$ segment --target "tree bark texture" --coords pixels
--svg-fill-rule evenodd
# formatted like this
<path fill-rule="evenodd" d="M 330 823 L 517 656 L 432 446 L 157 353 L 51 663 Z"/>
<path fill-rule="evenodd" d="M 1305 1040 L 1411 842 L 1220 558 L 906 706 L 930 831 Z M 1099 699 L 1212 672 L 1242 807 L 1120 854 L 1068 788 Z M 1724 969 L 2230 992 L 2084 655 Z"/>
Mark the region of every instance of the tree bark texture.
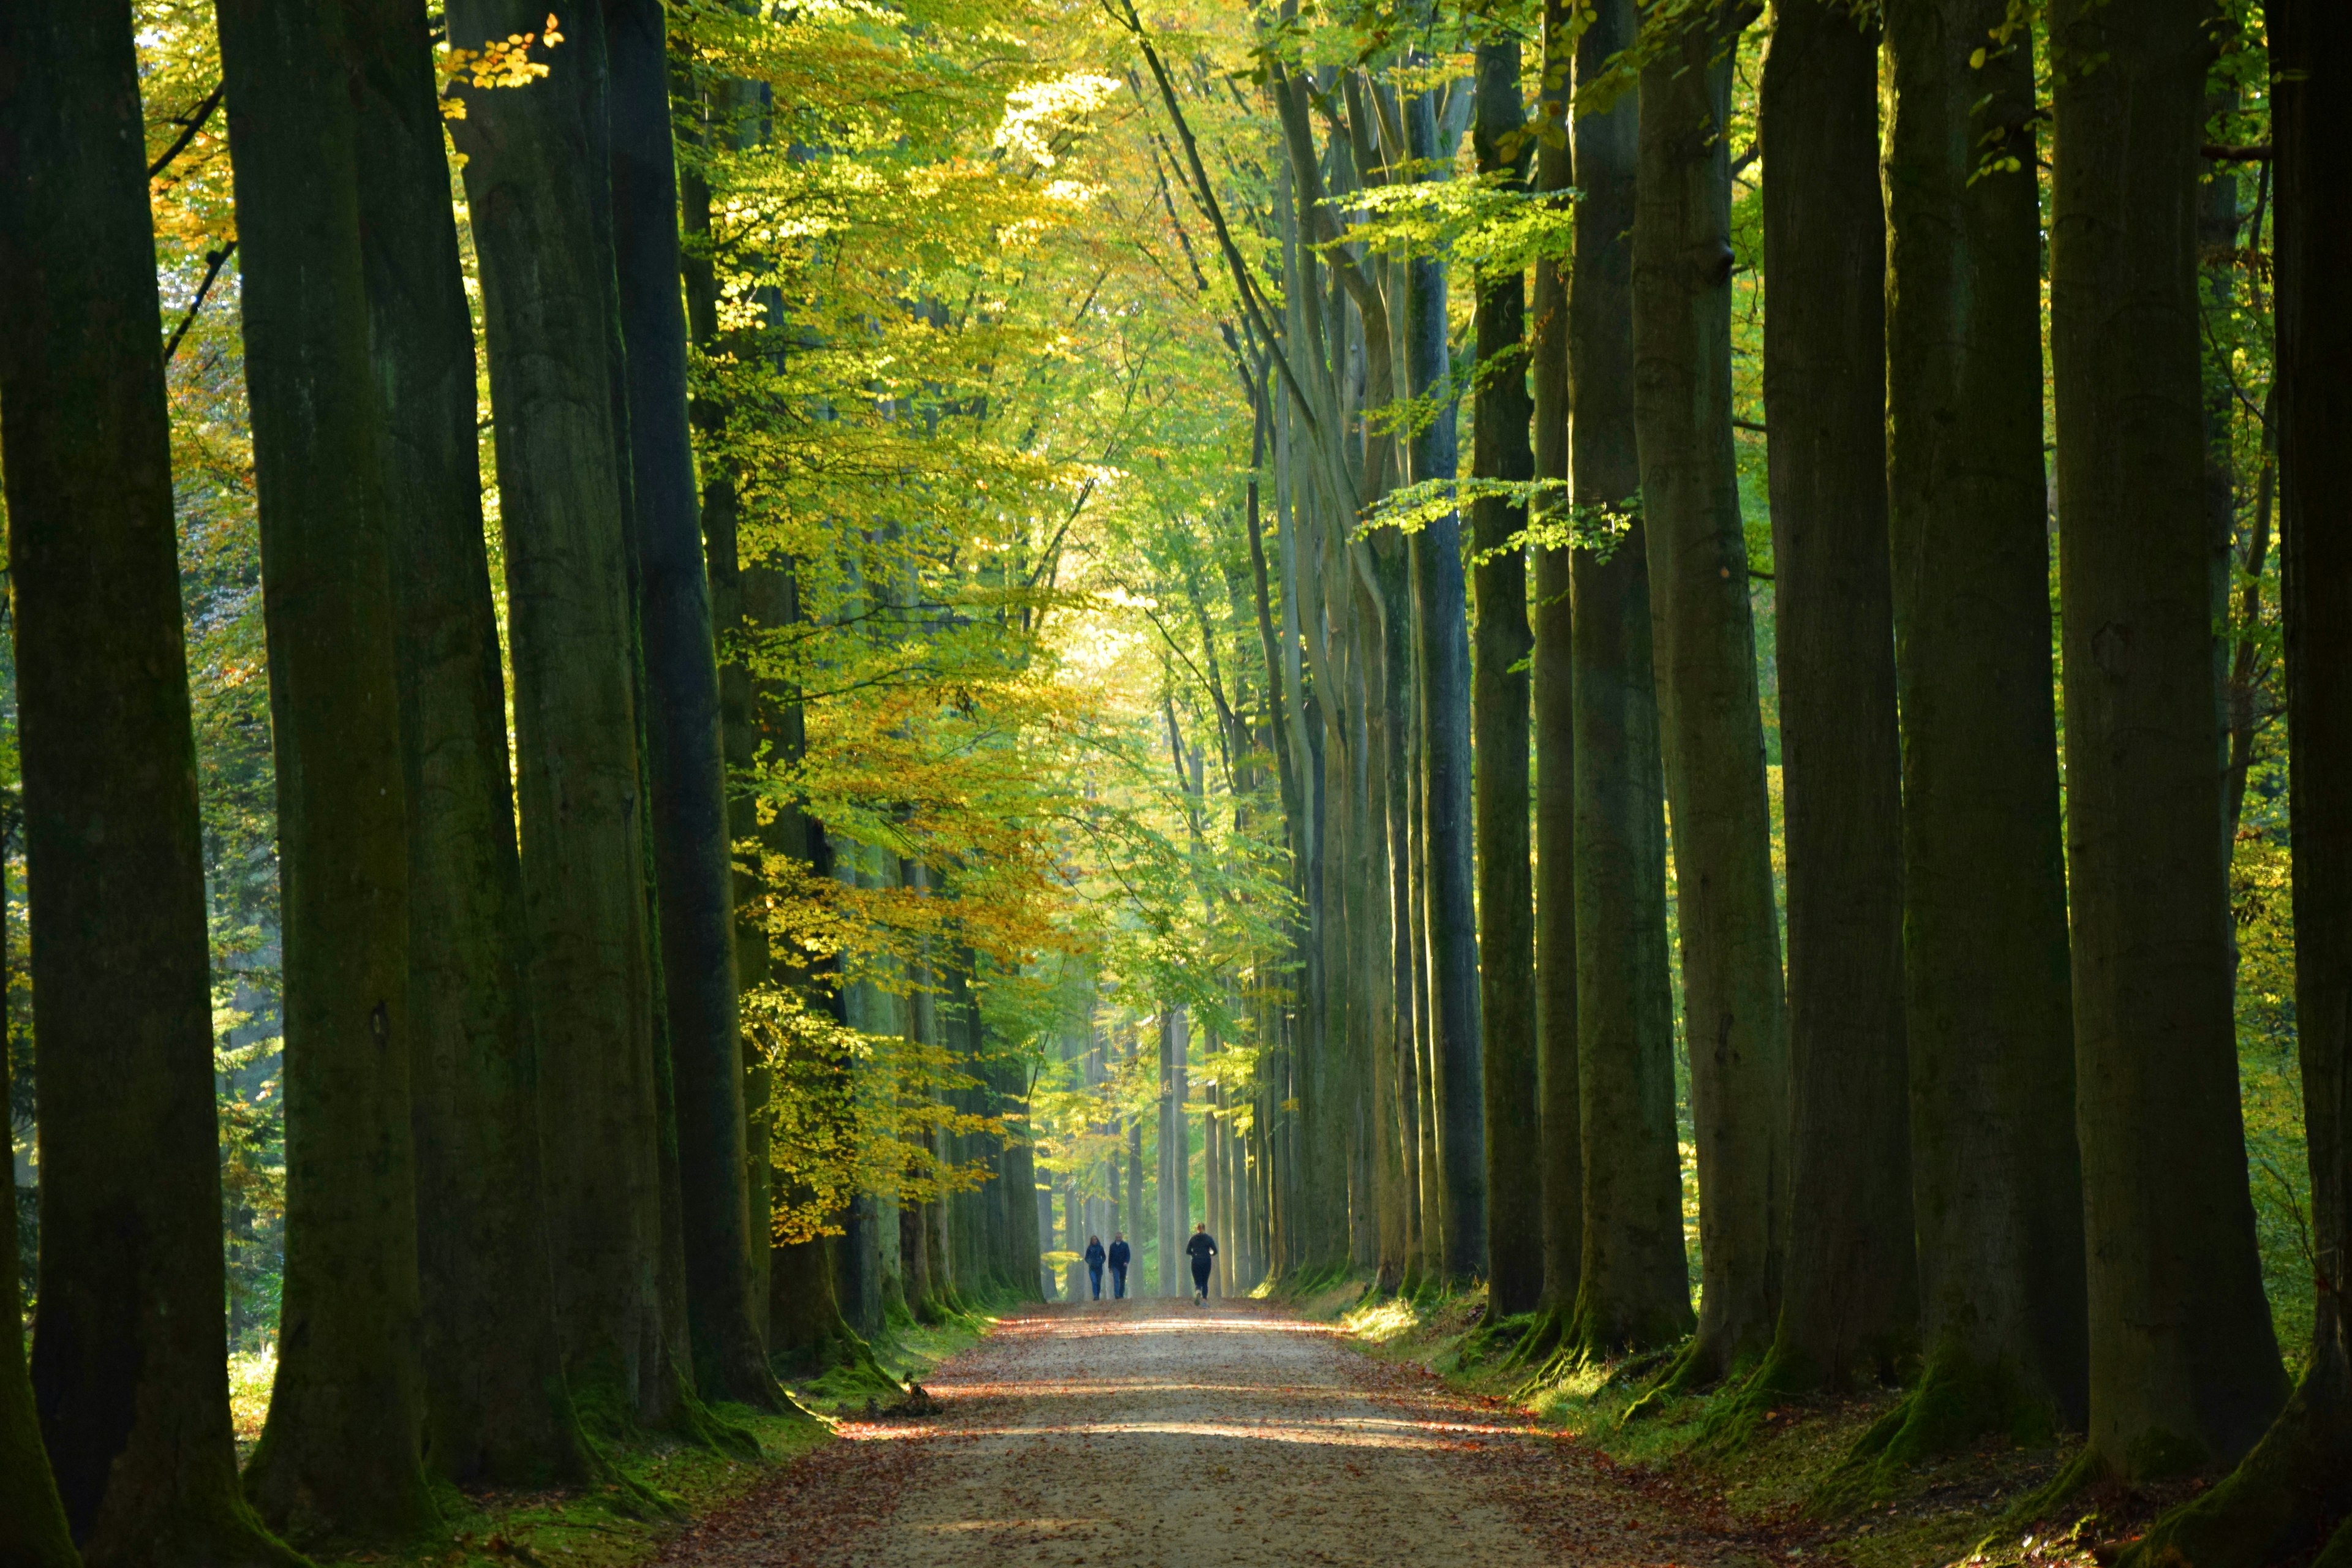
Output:
<path fill-rule="evenodd" d="M 1416 629 L 1423 666 L 1423 771 L 1428 884 L 1424 890 L 1430 952 L 1432 1043 L 1444 1214 L 1444 1258 L 1446 1277 L 1466 1282 L 1488 1265 L 1484 1114 L 1478 995 L 1478 942 L 1474 888 L 1468 627 L 1458 513 L 1448 512 L 1412 537 Z M 1442 389 L 1450 374 L 1446 337 L 1446 268 L 1441 260 L 1424 258 L 1409 262 L 1407 322 L 1408 375 L 1412 395 L 1424 399 Z M 1454 480 L 1458 467 L 1454 414 L 1450 403 L 1412 437 L 1412 471 L 1414 481 Z M 1407 140 L 1413 158 L 1433 159 L 1440 150 L 1432 95 L 1422 92 L 1406 104 Z"/>
<path fill-rule="evenodd" d="M 360 133 L 372 154 L 358 161 L 361 238 L 370 317 L 370 352 L 383 407 L 385 531 L 396 605 L 409 854 L 409 997 L 418 1213 L 431 1218 L 419 1231 L 427 1465 L 459 1484 L 538 1487 L 585 1480 L 592 1465 L 563 1381 L 543 1217 L 535 1028 L 523 978 L 522 890 L 515 836 L 502 671 L 483 528 L 476 424 L 476 358 L 464 289 L 425 9 L 415 0 L 348 0 L 343 11 L 358 67 Z"/>
<path fill-rule="evenodd" d="M 1878 174 L 1878 37 L 1830 0 L 1780 0 L 1760 88 L 1765 269 L 1773 289 L 1764 333 L 1787 877 L 1788 994 L 1791 1094 L 1791 1226 L 1770 1385 L 1776 1390 L 1890 1381 L 1916 1341 L 1916 1270 L 1910 1202 L 1908 1089 L 1903 1014 L 1901 796 L 1885 488 L 1885 221 Z"/>
<path fill-rule="evenodd" d="M 1492 497 L 1473 500 L 1471 515 L 1476 621 L 1471 702 L 1475 774 L 1479 988 L 1488 1218 L 1486 1272 L 1491 1313 L 1498 1317 L 1531 1310 L 1543 1291 L 1542 1125 L 1536 1032 L 1535 935 L 1529 824 L 1529 631 L 1524 506 Z M 1532 478 L 1523 277 L 1516 268 L 1476 282 L 1475 349 L 1481 372 L 1474 426 L 1473 471 L 1476 477 L 1522 482 Z M 1477 47 L 1474 141 L 1480 174 L 1524 184 L 1530 157 L 1518 85 L 1520 52 L 1516 39 L 1505 38 Z"/>
<path fill-rule="evenodd" d="M 570 59 L 530 90 L 471 91 L 457 132 L 480 267 L 499 468 L 518 747 L 517 792 L 533 1005 L 540 1019 L 541 1087 L 551 1248 L 568 1377 L 583 1419 L 606 1433 L 671 1415 L 682 1369 L 670 1365 L 658 1278 L 662 1239 L 661 1186 L 634 670 L 635 635 L 627 579 L 625 454 L 608 389 L 619 328 L 613 252 L 593 215 L 605 166 L 589 118 L 600 110 L 601 61 L 589 61 L 594 21 L 566 19 Z M 516 0 L 462 0 L 449 8 L 449 36 L 459 47 L 535 29 L 545 14 Z"/>
<path fill-rule="evenodd" d="M 645 688 L 651 833 L 658 895 L 662 979 L 677 1107 L 688 1313 L 697 1387 L 705 1395 L 773 1408 L 781 1401 L 751 1311 L 751 1231 L 746 1203 L 744 1107 L 730 848 L 715 637 L 698 516 L 687 390 L 687 323 L 681 300 L 681 248 L 663 9 L 657 0 L 606 0 L 605 15 L 612 81 L 611 180 L 620 306 L 628 371 L 628 421 Z"/>
<path fill-rule="evenodd" d="M 1583 1169 L 1582 1245 L 1573 1342 L 1595 1354 L 1666 1345 L 1691 1331 L 1674 1081 L 1672 1008 L 1664 910 L 1664 832 L 1645 527 L 1637 510 L 1640 488 L 1633 401 L 1633 281 L 1638 96 L 1629 91 L 1606 113 L 1578 117 L 1573 151 L 1580 181 L 1568 298 L 1571 495 L 1580 524 L 1601 537 L 1573 551 L 1570 561 L 1574 731 L 1574 858 L 1580 1105 Z M 1637 36 L 1633 0 L 1601 0 L 1576 47 L 1579 84 L 1598 80 Z"/>
<path fill-rule="evenodd" d="M 204 865 L 173 521 L 170 443 L 132 16 L 127 3 L 0 11 L 0 407 L 30 906 L 41 1174 L 39 1311 L 29 1377 L 21 1347 L 15 1192 L 0 1197 L 0 1559 L 37 1565 L 110 1564 L 175 1559 L 235 1564 L 292 1563 L 240 1499 L 228 1402 Z"/>
<path fill-rule="evenodd" d="M 2042 433 L 2032 65 L 2021 38 L 1969 60 L 2006 18 L 2005 0 L 1891 0 L 1885 28 L 1896 99 L 1887 142 L 1890 544 L 1904 768 L 1905 951 L 1916 1223 L 1926 1364 L 1920 1387 L 1880 1436 L 1895 1463 L 1997 1429 L 2031 1432 L 2084 1416 L 2085 1361 L 2082 1220 L 2053 697 Z"/>
<path fill-rule="evenodd" d="M 1534 765 L 1535 1024 L 1539 1099 L 1542 1303 L 1556 1321 L 1572 1311 L 1577 1295 L 1582 1240 L 1582 1158 L 1578 1074 L 1574 847 L 1574 670 L 1570 547 L 1563 543 L 1533 550 L 1531 689 Z M 1529 332 L 1533 468 L 1538 479 L 1566 483 L 1570 469 L 1568 280 L 1562 262 L 1546 256 L 1536 262 Z M 1544 61 L 1535 184 L 1539 195 L 1567 192 L 1573 183 L 1568 110 L 1573 65 L 1567 0 L 1549 0 L 1544 14 Z M 1556 490 L 1540 500 L 1541 516 L 1556 525 L 1571 516 L 1565 496 Z"/>
<path fill-rule="evenodd" d="M 1633 280 L 1634 392 L 1664 758 L 1677 879 L 1680 943 L 1700 1198 L 1702 1292 L 1691 1373 L 1706 1381 L 1768 1350 L 1777 1321 L 1788 1227 L 1788 1056 L 1748 560 L 1738 492 L 1731 421 L 1728 112 L 1733 53 L 1742 24 L 1737 4 L 1715 2 L 1674 23 L 1671 39 L 1642 73 Z"/>
<path fill-rule="evenodd" d="M 2072 0 L 2053 11 L 2058 149 L 2051 246 L 2052 354 L 2055 387 L 2077 1115 L 2088 1251 L 2090 1439 L 2096 1464 L 2128 1482 L 2228 1468 L 2258 1440 L 2289 1392 L 2261 1278 L 2237 1086 L 2229 900 L 2221 838 L 2210 529 L 2205 505 L 2197 221 L 2208 43 L 2205 12 L 2190 0 L 2151 0 L 2125 16 Z"/>
<path fill-rule="evenodd" d="M 2352 528 L 2346 527 L 2352 456 L 2341 436 L 2352 414 L 2352 306 L 2336 282 L 2342 258 L 2352 245 L 2352 122 L 2343 112 L 2352 84 L 2352 12 L 2312 0 L 2283 0 L 2268 8 L 2277 199 L 2276 426 L 2285 517 L 2283 586 L 2299 1036 L 2312 1189 L 2311 1231 L 2316 1293 L 2313 1358 L 2288 1405 L 2237 1471 L 2156 1524 L 2123 1561 L 2132 1568 L 2187 1561 L 2209 1568 L 2301 1560 L 2320 1546 L 2315 1562 L 2335 1568 L 2352 1556 L 2352 1317 L 2346 1312 L 2347 1259 L 2352 1259 Z"/>
<path fill-rule="evenodd" d="M 244 1485 L 264 1517 L 298 1543 L 390 1543 L 415 1538 L 437 1521 L 421 1464 L 420 1307 L 407 1007 L 408 868 L 395 619 L 385 536 L 382 402 L 372 372 L 358 201 L 356 117 L 343 61 L 350 43 L 339 10 L 267 0 L 232 0 L 218 12 L 243 268 L 242 302 L 256 466 L 277 784 L 283 931 L 287 1218 L 279 1358 L 268 1417 Z"/>

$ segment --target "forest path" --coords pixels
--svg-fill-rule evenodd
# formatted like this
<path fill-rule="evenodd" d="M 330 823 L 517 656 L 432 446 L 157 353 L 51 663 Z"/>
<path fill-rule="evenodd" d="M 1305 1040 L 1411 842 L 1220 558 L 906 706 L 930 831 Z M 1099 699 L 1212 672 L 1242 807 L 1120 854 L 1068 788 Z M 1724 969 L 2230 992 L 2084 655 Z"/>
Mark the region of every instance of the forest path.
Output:
<path fill-rule="evenodd" d="M 723 1568 L 766 1564 L 870 1568 L 1025 1568 L 1037 1563 L 1120 1568 L 1269 1568 L 1277 1564 L 1477 1564 L 1479 1568 L 1731 1564 L 1755 1556 L 1503 1406 L 1460 1396 L 1418 1371 L 1379 1363 L 1343 1347 L 1335 1325 L 1305 1321 L 1257 1303 L 1134 1300 L 1027 1309 L 940 1368 L 926 1386 L 944 1405 L 929 1421 L 845 1423 L 839 1441 L 797 1463 L 747 1500 L 680 1534 L 661 1562 Z"/>

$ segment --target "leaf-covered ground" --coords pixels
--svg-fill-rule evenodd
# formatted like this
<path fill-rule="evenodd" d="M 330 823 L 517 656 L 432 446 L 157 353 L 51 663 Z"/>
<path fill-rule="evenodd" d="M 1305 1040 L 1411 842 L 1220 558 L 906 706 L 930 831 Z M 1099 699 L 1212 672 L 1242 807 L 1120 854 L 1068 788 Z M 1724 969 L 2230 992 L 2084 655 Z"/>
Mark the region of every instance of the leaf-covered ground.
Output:
<path fill-rule="evenodd" d="M 1500 1403 L 1453 1392 L 1423 1372 L 1354 1354 L 1339 1342 L 1341 1330 L 1258 1303 L 1133 1301 L 1026 1309 L 926 1380 L 940 1413 L 919 1420 L 846 1419 L 836 1441 L 674 1538 L 660 1561 L 719 1568 L 758 1564 L 874 1568 L 992 1568 L 1063 1563 L 1126 1568 L 1263 1568 L 1268 1564 L 1471 1563 L 1486 1568 L 1736 1563 L 1759 1558 L 1759 1549 Z"/>

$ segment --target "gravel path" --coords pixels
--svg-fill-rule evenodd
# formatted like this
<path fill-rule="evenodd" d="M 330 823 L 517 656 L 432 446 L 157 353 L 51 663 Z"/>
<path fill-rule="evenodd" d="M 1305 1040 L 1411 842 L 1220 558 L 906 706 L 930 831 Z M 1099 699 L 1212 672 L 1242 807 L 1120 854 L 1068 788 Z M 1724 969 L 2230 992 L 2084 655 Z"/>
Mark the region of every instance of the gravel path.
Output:
<path fill-rule="evenodd" d="M 1030 1309 L 941 1367 L 927 1386 L 944 1406 L 930 1421 L 845 1424 L 839 1441 L 790 1468 L 751 1498 L 682 1533 L 661 1561 L 695 1565 L 804 1564 L 817 1568 L 1011 1568 L 1065 1563 L 1121 1568 L 1270 1568 L 1276 1564 L 1685 1565 L 1754 1562 L 1699 1522 L 1496 1405 L 1465 1399 L 1419 1373 L 1374 1362 L 1337 1343 L 1337 1331 L 1255 1304 L 1133 1301 Z"/>

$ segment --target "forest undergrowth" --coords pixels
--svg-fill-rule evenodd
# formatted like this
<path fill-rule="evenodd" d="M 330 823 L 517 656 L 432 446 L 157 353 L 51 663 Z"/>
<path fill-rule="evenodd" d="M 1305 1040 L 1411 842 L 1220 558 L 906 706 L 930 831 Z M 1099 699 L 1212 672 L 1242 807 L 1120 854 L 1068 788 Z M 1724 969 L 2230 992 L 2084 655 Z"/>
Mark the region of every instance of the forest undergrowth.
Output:
<path fill-rule="evenodd" d="M 405 1554 L 316 1558 L 319 1563 L 366 1563 L 409 1568 L 627 1568 L 653 1558 L 667 1540 L 696 1521 L 740 1500 L 782 1467 L 830 1442 L 839 1417 L 864 1410 L 869 1399 L 887 1406 L 944 1361 L 979 1341 L 994 1323 L 992 1303 L 965 1312 L 945 1311 L 929 1323 L 895 1312 L 884 1333 L 869 1344 L 870 1358 L 781 1380 L 794 1405 L 781 1414 L 725 1402 L 709 1407 L 713 1415 L 757 1446 L 757 1455 L 678 1436 L 650 1433 L 632 1441 L 599 1445 L 613 1475 L 604 1483 L 583 1489 L 466 1491 L 445 1484 L 435 1489 L 445 1533 Z M 267 1350 L 232 1357 L 231 1392 L 241 1460 L 257 1438 L 268 1410 L 275 1355 Z"/>
<path fill-rule="evenodd" d="M 1601 1363 L 1524 1364 L 1513 1353 L 1528 1318 L 1486 1324 L 1486 1291 L 1378 1294 L 1360 1277 L 1323 1284 L 1294 1303 L 1305 1315 L 1339 1321 L 1355 1348 L 1377 1360 L 1420 1364 L 1462 1391 L 1507 1399 L 1606 1458 L 1644 1489 L 1661 1489 L 1747 1538 L 1768 1543 L 1772 1561 L 1847 1564 L 1853 1568 L 2087 1568 L 2108 1563 L 2189 1489 L 2100 1489 L 2052 1500 L 2046 1494 L 2081 1448 L 2078 1440 L 2023 1447 L 2000 1437 L 1906 1470 L 1895 1483 L 1858 1475 L 1850 1459 L 1857 1443 L 1903 1397 L 1900 1389 L 1782 1400 L 1757 1412 L 1737 1378 L 1710 1389 L 1645 1399 L 1654 1376 L 1674 1362 L 1670 1353 Z"/>

